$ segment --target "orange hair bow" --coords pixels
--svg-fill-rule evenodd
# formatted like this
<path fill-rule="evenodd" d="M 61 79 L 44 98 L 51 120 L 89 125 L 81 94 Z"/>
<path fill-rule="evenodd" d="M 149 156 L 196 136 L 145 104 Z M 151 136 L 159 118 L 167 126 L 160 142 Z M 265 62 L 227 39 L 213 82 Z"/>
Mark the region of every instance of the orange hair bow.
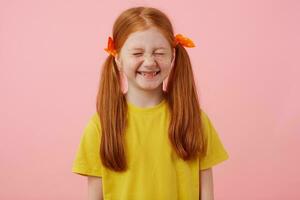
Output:
<path fill-rule="evenodd" d="M 114 42 L 112 38 L 110 37 L 109 36 L 108 41 L 107 48 L 103 49 L 114 57 L 116 56 L 117 52 L 116 53 Z"/>
<path fill-rule="evenodd" d="M 187 37 L 186 37 L 181 34 L 177 34 L 175 37 L 175 47 L 178 43 L 185 47 L 189 47 L 190 48 L 195 47 L 195 45 L 193 41 Z"/>

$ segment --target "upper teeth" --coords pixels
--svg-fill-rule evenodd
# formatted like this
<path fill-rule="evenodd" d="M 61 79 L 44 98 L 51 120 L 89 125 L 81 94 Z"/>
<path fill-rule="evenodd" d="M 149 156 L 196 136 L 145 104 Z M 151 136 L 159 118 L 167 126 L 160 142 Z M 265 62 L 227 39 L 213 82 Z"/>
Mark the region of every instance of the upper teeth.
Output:
<path fill-rule="evenodd" d="M 140 73 L 143 75 L 147 74 L 148 73 L 148 74 L 151 73 L 153 74 L 151 75 L 155 75 L 160 72 L 158 71 L 154 72 L 139 72 Z"/>

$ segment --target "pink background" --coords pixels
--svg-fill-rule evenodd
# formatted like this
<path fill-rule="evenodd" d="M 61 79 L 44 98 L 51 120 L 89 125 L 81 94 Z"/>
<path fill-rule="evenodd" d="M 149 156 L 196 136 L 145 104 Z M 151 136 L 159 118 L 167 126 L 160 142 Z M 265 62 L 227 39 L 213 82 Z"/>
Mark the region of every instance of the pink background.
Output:
<path fill-rule="evenodd" d="M 47 0 L 7 1 L 1 0 L 0 7 L 0 89 L 1 94 L 0 153 L 0 199 L 52 200 L 57 199 L 86 199 L 87 191 L 86 178 L 71 173 L 71 167 L 83 128 L 91 115 L 95 110 L 95 99 L 98 86 L 100 67 L 107 55 L 104 51 L 115 19 L 123 10 L 132 6 L 144 5 L 157 7 L 166 12 L 172 21 L 176 33 L 181 33 L 193 39 L 198 48 L 188 49 L 195 73 L 202 105 L 212 120 L 230 156 L 229 160 L 213 168 L 214 173 L 215 199 L 238 200 L 279 200 L 284 199 L 293 200 L 300 199 L 300 177 L 299 173 L 300 165 L 299 153 L 300 131 L 299 59 L 300 33 L 299 25 L 300 13 L 300 3 L 296 0 L 276 0 L 182 1 L 101 1 Z"/>

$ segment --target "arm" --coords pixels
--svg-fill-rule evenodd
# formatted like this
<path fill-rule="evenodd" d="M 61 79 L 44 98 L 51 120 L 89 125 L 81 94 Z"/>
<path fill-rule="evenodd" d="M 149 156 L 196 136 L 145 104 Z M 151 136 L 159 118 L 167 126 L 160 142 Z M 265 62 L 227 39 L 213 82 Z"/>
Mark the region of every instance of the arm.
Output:
<path fill-rule="evenodd" d="M 103 200 L 102 181 L 102 178 L 100 177 L 91 176 L 87 176 L 88 180 L 88 200 Z"/>
<path fill-rule="evenodd" d="M 213 175 L 212 168 L 207 168 L 209 169 L 201 170 L 200 169 L 201 176 L 200 174 L 201 180 L 201 189 L 200 187 L 201 193 L 201 200 L 214 200 L 213 182 Z"/>

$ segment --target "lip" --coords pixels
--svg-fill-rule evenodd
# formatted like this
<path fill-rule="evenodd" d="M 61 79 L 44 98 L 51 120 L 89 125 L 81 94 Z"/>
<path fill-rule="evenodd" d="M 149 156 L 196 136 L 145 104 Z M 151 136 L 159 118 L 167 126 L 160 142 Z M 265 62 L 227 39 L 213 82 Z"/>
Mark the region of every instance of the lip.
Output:
<path fill-rule="evenodd" d="M 142 75 L 142 73 L 155 73 L 156 72 L 155 76 L 159 74 L 161 72 L 159 71 L 137 71 L 138 74 Z"/>
<path fill-rule="evenodd" d="M 160 70 L 156 70 L 158 71 L 136 71 L 141 73 L 142 72 L 146 73 L 153 72 L 160 72 Z"/>
<path fill-rule="evenodd" d="M 141 76 L 143 79 L 150 80 L 154 80 L 159 76 L 161 71 L 148 71 L 151 72 L 158 72 L 154 77 L 150 78 L 146 76 L 144 76 L 140 73 L 145 71 L 138 72 L 140 71 L 137 71 L 137 74 Z"/>

